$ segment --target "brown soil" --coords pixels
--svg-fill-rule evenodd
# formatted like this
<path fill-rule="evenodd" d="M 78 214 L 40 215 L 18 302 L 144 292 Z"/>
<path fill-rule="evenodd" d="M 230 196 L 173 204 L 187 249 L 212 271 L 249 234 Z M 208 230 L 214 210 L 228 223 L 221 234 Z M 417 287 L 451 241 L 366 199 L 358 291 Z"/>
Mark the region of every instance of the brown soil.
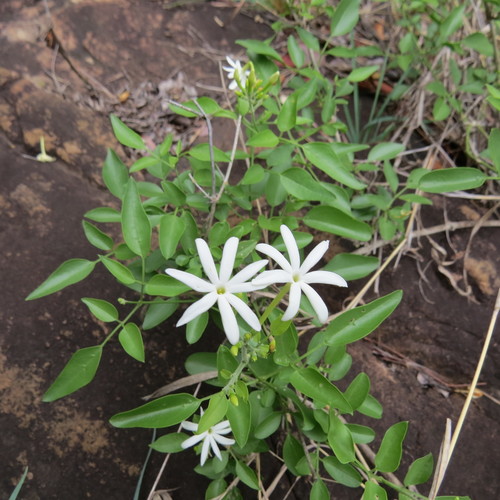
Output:
<path fill-rule="evenodd" d="M 69 397 L 51 404 L 41 404 L 41 396 L 75 349 L 96 343 L 107 334 L 107 325 L 92 321 L 79 297 L 92 296 L 113 300 L 125 292 L 98 269 L 89 280 L 54 295 L 28 304 L 23 298 L 63 261 L 71 257 L 95 258 L 95 253 L 83 236 L 80 221 L 87 209 L 115 203 L 103 189 L 100 170 L 107 146 L 121 151 L 113 138 L 107 115 L 112 108 L 126 114 L 127 106 L 134 110 L 139 100 L 161 120 L 161 104 L 147 88 L 175 80 L 183 84 L 172 88 L 182 97 L 187 81 L 201 96 L 220 84 L 218 62 L 228 53 L 238 54 L 237 38 L 265 38 L 270 32 L 266 26 L 243 14 L 233 16 L 234 8 L 216 8 L 208 4 L 166 10 L 160 2 L 49 0 L 50 20 L 41 1 L 4 0 L 0 6 L 0 214 L 1 273 L 0 400 L 0 498 L 7 498 L 27 464 L 30 470 L 21 499 L 131 499 L 153 434 L 145 430 L 117 430 L 108 424 L 109 416 L 140 404 L 140 397 L 183 375 L 183 360 L 193 349 L 187 346 L 180 331 L 169 325 L 148 333 L 146 340 L 147 362 L 144 366 L 125 355 L 118 345 L 107 346 L 96 381 Z M 432 450 L 436 458 L 447 418 L 456 421 L 465 398 L 453 384 L 467 384 L 472 377 L 500 283 L 499 260 L 500 231 L 484 227 L 475 236 L 469 252 L 465 252 L 471 229 L 434 235 L 433 239 L 447 254 L 435 254 L 426 238 L 413 242 L 414 250 L 381 276 L 380 294 L 403 288 L 404 299 L 394 316 L 373 335 L 373 342 L 359 343 L 350 349 L 355 364 L 353 374 L 363 370 L 371 376 L 374 394 L 384 403 L 385 415 L 377 425 L 381 431 L 398 420 L 410 420 L 404 464 Z M 497 498 L 500 488 L 499 405 L 485 395 L 474 400 L 442 491 L 482 500 Z M 170 461 L 159 487 L 171 490 L 173 498 L 202 498 L 207 480 L 187 472 L 197 463 L 193 453 L 183 453 Z M 486 211 L 482 206 L 436 198 L 434 207 L 422 210 L 425 227 L 443 223 L 445 210 L 450 220 L 475 220 Z M 500 398 L 500 355 L 494 339 L 481 380 L 481 389 L 493 397 Z M 163 457 L 154 452 L 144 480 L 143 493 L 151 487 Z M 27 157 L 37 155 L 40 136 L 44 135 L 48 153 L 58 159 L 53 163 L 39 163 Z M 163 132 L 138 111 L 142 121 L 137 127 L 156 129 L 152 142 Z M 281 499 L 293 479 L 286 476 L 272 498 Z M 335 488 L 337 498 L 360 498 L 360 493 Z M 330 309 L 336 310 L 347 296 L 331 297 Z M 201 348 L 215 350 L 213 339 L 205 335 Z M 222 148 L 230 146 L 232 134 L 220 134 Z M 279 469 L 275 462 L 269 465 L 270 476 Z M 186 123 L 173 124 L 180 135 Z M 455 289 L 468 290 L 464 275 L 470 287 L 467 297 Z M 360 287 L 354 283 L 346 294 Z M 298 489 L 295 498 L 306 497 Z"/>

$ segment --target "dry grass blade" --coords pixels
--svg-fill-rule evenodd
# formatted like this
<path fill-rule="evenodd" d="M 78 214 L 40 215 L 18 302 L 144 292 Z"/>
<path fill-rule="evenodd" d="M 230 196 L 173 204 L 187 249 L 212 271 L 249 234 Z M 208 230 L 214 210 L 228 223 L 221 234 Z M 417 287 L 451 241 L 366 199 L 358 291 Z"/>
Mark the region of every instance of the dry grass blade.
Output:
<path fill-rule="evenodd" d="M 180 389 L 186 387 L 212 379 L 217 377 L 217 371 L 210 371 L 203 373 L 187 376 L 177 380 L 158 389 L 153 393 L 143 397 L 142 399 L 146 401 L 155 398 L 163 396 Z"/>
<path fill-rule="evenodd" d="M 481 354 L 463 407 L 454 432 L 449 442 L 449 446 L 444 446 L 448 433 L 448 423 L 446 436 L 441 450 L 441 454 L 436 473 L 429 498 L 430 500 L 434 500 L 438 492 L 444 478 L 446 471 L 462 429 L 466 417 L 476 390 L 479 377 L 481 373 L 492 338 L 498 316 L 500 309 L 500 289 L 499 289 L 488 329 Z"/>

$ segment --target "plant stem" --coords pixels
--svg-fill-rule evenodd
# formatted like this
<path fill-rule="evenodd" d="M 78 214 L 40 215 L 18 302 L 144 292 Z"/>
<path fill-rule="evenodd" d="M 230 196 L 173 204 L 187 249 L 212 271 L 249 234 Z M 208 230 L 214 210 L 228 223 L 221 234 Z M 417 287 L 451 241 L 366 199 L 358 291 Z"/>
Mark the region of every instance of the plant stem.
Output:
<path fill-rule="evenodd" d="M 262 325 L 266 320 L 271 313 L 276 307 L 290 289 L 291 283 L 287 283 L 280 291 L 275 297 L 270 304 L 269 304 L 260 318 L 260 324 Z"/>

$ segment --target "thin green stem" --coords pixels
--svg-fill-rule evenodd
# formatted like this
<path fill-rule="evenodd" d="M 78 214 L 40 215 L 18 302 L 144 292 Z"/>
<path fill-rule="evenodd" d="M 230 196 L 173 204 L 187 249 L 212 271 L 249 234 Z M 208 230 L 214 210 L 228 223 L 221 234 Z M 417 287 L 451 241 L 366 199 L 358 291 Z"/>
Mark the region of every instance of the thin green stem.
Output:
<path fill-rule="evenodd" d="M 276 307 L 290 289 L 291 283 L 287 283 L 280 291 L 275 297 L 265 310 L 261 317 L 260 318 L 260 322 L 261 326 L 264 323 L 271 313 Z"/>

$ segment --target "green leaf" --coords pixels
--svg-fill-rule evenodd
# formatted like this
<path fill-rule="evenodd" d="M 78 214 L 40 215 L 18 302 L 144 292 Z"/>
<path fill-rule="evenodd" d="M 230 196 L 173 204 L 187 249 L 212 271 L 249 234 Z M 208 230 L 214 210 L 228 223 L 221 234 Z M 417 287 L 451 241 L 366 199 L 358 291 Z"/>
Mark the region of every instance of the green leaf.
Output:
<path fill-rule="evenodd" d="M 320 479 L 317 479 L 313 484 L 310 493 L 309 500 L 330 500 L 330 494 L 328 489 L 324 482 Z"/>
<path fill-rule="evenodd" d="M 361 500 L 388 500 L 387 492 L 377 483 L 370 481 L 365 482 L 365 489 Z"/>
<path fill-rule="evenodd" d="M 286 465 L 289 470 L 296 476 L 304 475 L 308 475 L 310 472 L 307 467 L 301 469 L 297 468 L 297 464 L 302 460 L 305 455 L 302 445 L 300 443 L 292 434 L 288 433 L 285 439 L 283 447 L 283 458 Z"/>
<path fill-rule="evenodd" d="M 279 61 L 283 62 L 281 57 L 278 52 L 274 49 L 267 43 L 263 41 L 257 40 L 237 40 L 236 43 L 244 47 L 248 50 L 256 54 L 263 55 Z"/>
<path fill-rule="evenodd" d="M 454 33 L 462 26 L 463 22 L 463 18 L 466 5 L 464 4 L 453 9 L 449 16 L 444 20 L 439 29 L 439 36 L 436 42 L 438 46 L 441 44 L 448 42 L 450 37 Z"/>
<path fill-rule="evenodd" d="M 335 455 L 342 464 L 346 464 L 354 461 L 356 457 L 355 452 L 353 439 L 347 426 L 338 418 L 333 411 L 330 411 L 330 422 L 328 434 L 328 442 L 335 454 Z"/>
<path fill-rule="evenodd" d="M 236 462 L 236 466 L 235 471 L 238 478 L 245 484 L 251 488 L 255 490 L 259 490 L 259 485 L 257 477 L 255 473 L 252 469 L 242 462 L 238 460 Z"/>
<path fill-rule="evenodd" d="M 15 488 L 12 492 L 9 498 L 9 500 L 16 500 L 26 479 L 28 472 L 28 467 L 25 467 L 24 471 L 18 483 Z"/>
<path fill-rule="evenodd" d="M 125 192 L 122 207 L 122 213 L 121 217 L 123 237 L 128 247 L 136 254 L 144 258 L 149 254 L 151 245 L 151 225 L 143 207 L 137 189 L 137 185 L 133 179 L 129 179 Z"/>
<path fill-rule="evenodd" d="M 322 201 L 326 202 L 330 201 L 334 197 L 330 193 L 323 188 L 320 183 L 313 178 L 308 172 L 301 168 L 294 167 L 285 171 L 281 175 L 281 182 L 287 192 L 299 200 L 312 201 Z"/>
<path fill-rule="evenodd" d="M 451 112 L 451 108 L 448 104 L 447 100 L 442 97 L 438 97 L 435 101 L 433 107 L 433 117 L 435 121 L 441 121 L 446 119 L 450 116 Z"/>
<path fill-rule="evenodd" d="M 157 158 L 150 156 L 146 156 L 140 158 L 134 162 L 130 168 L 131 173 L 155 166 L 161 163 L 158 158 Z"/>
<path fill-rule="evenodd" d="M 369 65 L 371 66 L 360 67 L 353 69 L 349 75 L 347 76 L 347 80 L 351 82 L 359 82 L 367 80 L 367 79 L 379 69 L 379 65 Z"/>
<path fill-rule="evenodd" d="M 323 459 L 323 464 L 327 472 L 334 480 L 343 485 L 352 488 L 358 488 L 361 484 L 362 478 L 358 471 L 350 465 L 341 463 L 335 456 L 330 456 Z"/>
<path fill-rule="evenodd" d="M 207 409 L 202 416 L 198 425 L 197 433 L 201 433 L 207 431 L 212 427 L 223 420 L 226 414 L 229 402 L 226 396 L 223 392 L 219 392 L 210 397 L 209 404 Z"/>
<path fill-rule="evenodd" d="M 83 230 L 88 241 L 94 246 L 99 249 L 107 251 L 111 250 L 114 244 L 112 238 L 107 235 L 95 226 L 87 221 L 82 221 Z"/>
<path fill-rule="evenodd" d="M 146 313 L 143 322 L 142 326 L 143 330 L 147 330 L 155 327 L 160 324 L 171 316 L 177 309 L 179 305 L 178 302 L 167 300 L 169 301 L 161 301 L 152 303 L 148 305 Z"/>
<path fill-rule="evenodd" d="M 279 144 L 279 138 L 271 130 L 267 128 L 251 136 L 247 142 L 247 146 L 268 148 L 273 148 Z"/>
<path fill-rule="evenodd" d="M 51 402 L 61 398 L 74 392 L 90 383 L 93 379 L 98 368 L 102 353 L 103 345 L 99 345 L 81 349 L 75 352 L 56 379 L 43 396 L 42 401 L 47 402 Z"/>
<path fill-rule="evenodd" d="M 290 376 L 290 382 L 296 389 L 312 399 L 317 404 L 322 407 L 328 406 L 338 409 L 344 413 L 352 413 L 352 409 L 349 403 L 344 396 L 341 391 L 315 369 L 311 367 L 298 369 Z"/>
<path fill-rule="evenodd" d="M 369 241 L 372 236 L 372 231 L 371 226 L 363 222 L 359 221 L 335 208 L 324 206 L 318 206 L 311 209 L 304 218 L 303 220 L 306 225 L 315 229 L 355 240 L 364 241 Z"/>
<path fill-rule="evenodd" d="M 344 395 L 353 409 L 355 410 L 362 405 L 369 393 L 370 389 L 370 380 L 368 376 L 363 372 L 358 374 L 348 387 L 344 393 Z"/>
<path fill-rule="evenodd" d="M 159 228 L 159 244 L 160 250 L 165 259 L 169 259 L 175 255 L 178 245 L 186 227 L 184 221 L 180 218 L 172 214 L 166 214 L 161 217 Z"/>
<path fill-rule="evenodd" d="M 134 283 L 136 281 L 131 271 L 125 266 L 121 263 L 104 256 L 99 256 L 100 260 L 110 273 L 120 282 L 127 285 Z"/>
<path fill-rule="evenodd" d="M 149 295 L 172 297 L 179 295 L 190 289 L 187 285 L 169 276 L 158 274 L 152 277 L 147 283 L 145 287 L 145 293 Z"/>
<path fill-rule="evenodd" d="M 375 419 L 380 419 L 383 413 L 383 409 L 382 405 L 378 401 L 378 400 L 371 395 L 368 395 L 364 402 L 356 410 L 364 415 L 365 415 Z"/>
<path fill-rule="evenodd" d="M 368 162 L 374 162 L 393 159 L 403 152 L 405 148 L 403 144 L 391 142 L 384 142 L 378 144 L 371 149 L 368 156 Z"/>
<path fill-rule="evenodd" d="M 380 263 L 377 257 L 360 255 L 345 253 L 339 253 L 322 269 L 329 271 L 336 272 L 346 280 L 348 281 L 362 278 L 367 276 L 377 269 Z"/>
<path fill-rule="evenodd" d="M 407 432 L 408 426 L 408 422 L 404 421 L 395 424 L 388 429 L 383 437 L 382 442 L 374 460 L 376 468 L 380 471 L 388 473 L 396 471 L 400 463 L 402 455 L 402 444 Z"/>
<path fill-rule="evenodd" d="M 211 161 L 210 156 L 210 145 L 206 143 L 202 143 L 197 145 L 190 149 L 188 154 L 194 158 L 198 160 L 207 162 Z M 214 146 L 213 149 L 214 161 L 219 162 L 226 162 L 226 163 L 230 161 L 230 157 L 220 149 Z"/>
<path fill-rule="evenodd" d="M 189 322 L 186 326 L 186 339 L 189 344 L 193 344 L 197 342 L 201 337 L 205 330 L 208 323 L 209 316 L 208 312 L 204 312 Z"/>
<path fill-rule="evenodd" d="M 25 298 L 27 300 L 34 300 L 54 293 L 68 286 L 79 282 L 86 278 L 93 270 L 96 263 L 85 259 L 70 259 L 61 264 L 47 279 Z"/>
<path fill-rule="evenodd" d="M 91 298 L 81 298 L 82 302 L 87 306 L 92 314 L 98 319 L 104 322 L 113 322 L 118 320 L 118 312 L 114 305 L 104 300 Z"/>
<path fill-rule="evenodd" d="M 91 210 L 85 213 L 84 216 L 85 217 L 96 222 L 113 223 L 117 222 L 121 222 L 121 214 L 116 210 L 110 207 L 100 207 Z"/>
<path fill-rule="evenodd" d="M 406 195 L 399 196 L 401 200 L 406 201 L 412 203 L 418 203 L 424 205 L 432 205 L 432 200 L 423 196 L 415 194 L 406 194 Z"/>
<path fill-rule="evenodd" d="M 330 37 L 341 36 L 351 32 L 357 24 L 359 17 L 359 0 L 342 0 L 335 9 L 334 13 L 331 19 Z"/>
<path fill-rule="evenodd" d="M 432 453 L 426 455 L 415 460 L 410 466 L 406 475 L 404 479 L 404 484 L 405 486 L 422 484 L 428 481 L 431 476 L 433 472 L 434 466 L 434 462 L 433 458 Z"/>
<path fill-rule="evenodd" d="M 185 368 L 188 373 L 192 375 L 200 373 L 204 373 L 217 370 L 217 358 L 216 353 L 201 352 L 197 352 L 192 354 L 186 359 L 185 364 Z"/>
<path fill-rule="evenodd" d="M 171 433 L 160 437 L 151 444 L 150 447 L 155 450 L 161 453 L 175 453 L 183 451 L 182 444 L 189 437 L 184 433 Z"/>
<path fill-rule="evenodd" d="M 494 56 L 494 47 L 486 36 L 483 33 L 477 32 L 470 35 L 463 39 L 461 43 L 466 47 L 474 50 L 488 57 Z"/>
<path fill-rule="evenodd" d="M 254 430 L 254 437 L 258 439 L 265 439 L 273 434 L 279 427 L 281 423 L 282 418 L 282 414 L 278 412 L 273 412 L 263 419 Z"/>
<path fill-rule="evenodd" d="M 228 405 L 227 413 L 227 417 L 230 423 L 232 432 L 236 440 L 239 447 L 244 447 L 248 441 L 251 425 L 251 410 L 250 403 L 239 398 L 238 406 L 231 404 Z"/>
<path fill-rule="evenodd" d="M 293 35 L 288 36 L 287 44 L 288 52 L 292 61 L 296 68 L 300 68 L 304 65 L 305 61 L 305 56 L 304 52 L 299 45 Z"/>
<path fill-rule="evenodd" d="M 488 141 L 488 153 L 496 171 L 500 174 L 500 128 L 494 128 L 491 132 Z"/>
<path fill-rule="evenodd" d="M 117 428 L 133 428 L 137 427 L 146 428 L 163 428 L 178 424 L 192 415 L 197 410 L 200 405 L 201 401 L 189 394 L 184 393 L 167 395 L 131 410 L 114 415 L 110 420 L 110 423 Z"/>
<path fill-rule="evenodd" d="M 396 172 L 392 164 L 387 160 L 385 160 L 383 167 L 384 176 L 386 181 L 389 185 L 391 191 L 394 193 L 396 192 L 399 184 L 399 180 Z"/>
<path fill-rule="evenodd" d="M 135 359 L 141 362 L 145 362 L 145 354 L 143 341 L 140 329 L 135 323 L 127 323 L 119 333 L 119 341 L 126 353 Z"/>
<path fill-rule="evenodd" d="M 293 93 L 288 96 L 279 113 L 277 119 L 277 125 L 280 132 L 285 132 L 291 130 L 295 126 L 297 117 L 297 93 Z"/>
<path fill-rule="evenodd" d="M 111 114 L 110 117 L 113 130 L 116 137 L 120 143 L 128 147 L 141 150 L 146 148 L 143 139 L 136 132 L 131 129 L 126 125 L 115 115 Z"/>
<path fill-rule="evenodd" d="M 319 142 L 312 142 L 302 146 L 303 151 L 307 159 L 315 166 L 327 174 L 334 180 L 354 189 L 359 190 L 366 188 L 366 184 L 359 181 L 344 165 L 340 158 L 332 149 L 331 145 Z"/>
<path fill-rule="evenodd" d="M 102 176 L 105 184 L 109 191 L 116 197 L 122 199 L 129 176 L 127 168 L 118 156 L 113 150 L 108 148 L 106 157 L 102 171 Z"/>
<path fill-rule="evenodd" d="M 353 438 L 354 443 L 359 444 L 367 444 L 373 441 L 375 437 L 375 431 L 369 427 L 361 425 L 355 424 L 346 424 Z"/>
<path fill-rule="evenodd" d="M 450 191 L 473 189 L 481 186 L 488 178 L 486 174 L 476 168 L 466 167 L 461 167 L 457 168 L 451 168 L 432 171 L 422 176 L 419 181 L 418 188 L 426 192 L 435 193 L 452 192 Z"/>
<path fill-rule="evenodd" d="M 362 306 L 346 311 L 332 321 L 325 330 L 325 344 L 332 346 L 344 345 L 354 342 L 363 338 L 376 329 L 395 309 L 399 304 L 402 298 L 402 291 L 398 290 Z"/>

